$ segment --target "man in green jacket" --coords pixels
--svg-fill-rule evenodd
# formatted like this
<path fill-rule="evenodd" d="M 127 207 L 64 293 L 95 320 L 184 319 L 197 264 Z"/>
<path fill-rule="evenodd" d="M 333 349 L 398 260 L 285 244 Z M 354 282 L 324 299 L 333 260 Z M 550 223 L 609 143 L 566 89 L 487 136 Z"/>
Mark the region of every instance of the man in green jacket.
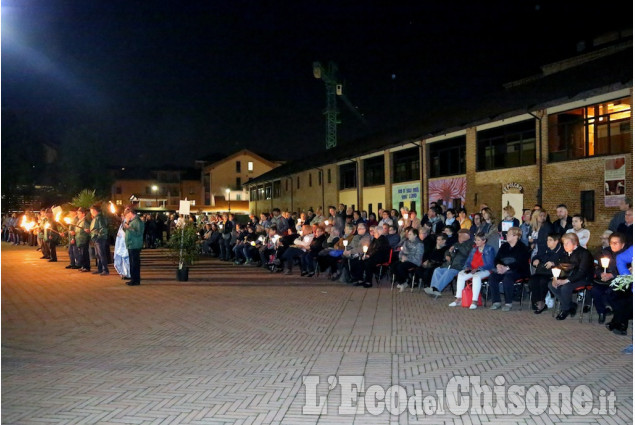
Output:
<path fill-rule="evenodd" d="M 129 254 L 130 272 L 131 280 L 125 284 L 132 286 L 140 285 L 140 252 L 143 245 L 144 224 L 138 216 L 133 205 L 129 205 L 124 212 L 124 219 L 123 228 L 125 232 L 125 243 Z"/>
<path fill-rule="evenodd" d="M 81 267 L 79 272 L 90 272 L 90 266 L 89 244 L 90 240 L 90 221 L 87 215 L 87 210 L 81 206 L 77 211 L 77 216 L 78 220 L 74 228 L 75 234 L 75 239 L 78 250 L 78 255 L 77 264 Z"/>
<path fill-rule="evenodd" d="M 91 273 L 104 276 L 109 275 L 108 265 L 110 254 L 108 235 L 108 228 L 106 220 L 101 211 L 101 205 L 97 204 L 90 207 L 90 211 L 93 218 L 90 227 L 91 239 L 94 243 L 96 253 L 98 270 Z"/>

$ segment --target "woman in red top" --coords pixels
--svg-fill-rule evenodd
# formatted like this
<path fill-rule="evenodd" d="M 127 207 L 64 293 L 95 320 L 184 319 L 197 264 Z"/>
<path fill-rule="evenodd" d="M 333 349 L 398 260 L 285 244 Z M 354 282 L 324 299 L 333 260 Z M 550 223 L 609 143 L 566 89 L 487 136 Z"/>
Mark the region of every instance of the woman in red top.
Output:
<path fill-rule="evenodd" d="M 473 299 L 469 309 L 477 309 L 477 303 L 482 284 L 482 280 L 489 276 L 494 267 L 494 263 L 495 253 L 493 248 L 487 244 L 487 238 L 484 233 L 477 233 L 475 237 L 475 246 L 471 251 L 468 257 L 463 271 L 460 272 L 457 277 L 457 287 L 456 300 L 448 305 L 451 307 L 460 306 L 461 304 L 462 292 L 465 286 L 466 280 L 472 279 L 472 289 Z"/>

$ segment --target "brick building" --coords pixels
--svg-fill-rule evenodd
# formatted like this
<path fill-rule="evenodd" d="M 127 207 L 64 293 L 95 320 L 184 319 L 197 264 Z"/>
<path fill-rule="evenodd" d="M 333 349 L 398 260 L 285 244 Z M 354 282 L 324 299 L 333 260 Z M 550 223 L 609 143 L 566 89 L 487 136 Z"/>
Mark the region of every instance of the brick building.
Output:
<path fill-rule="evenodd" d="M 482 203 L 489 204 L 499 218 L 504 205 L 514 205 L 519 217 L 522 209 L 541 203 L 554 217 L 556 205 L 566 203 L 571 214 L 581 212 L 587 219 L 593 245 L 616 211 L 619 200 L 633 195 L 632 120 L 632 76 L 633 72 L 632 31 L 617 33 L 612 42 L 596 45 L 591 50 L 569 59 L 543 66 L 540 74 L 506 84 L 504 90 L 474 104 L 463 105 L 450 112 L 446 109 L 427 113 L 422 122 L 414 124 L 409 128 L 343 144 L 316 157 L 286 164 L 248 182 L 251 213 L 269 211 L 274 207 L 296 211 L 342 203 L 367 212 L 403 206 L 417 210 L 421 217 L 429 202 L 441 199 L 448 206 L 465 206 L 468 212 L 476 212 Z"/>

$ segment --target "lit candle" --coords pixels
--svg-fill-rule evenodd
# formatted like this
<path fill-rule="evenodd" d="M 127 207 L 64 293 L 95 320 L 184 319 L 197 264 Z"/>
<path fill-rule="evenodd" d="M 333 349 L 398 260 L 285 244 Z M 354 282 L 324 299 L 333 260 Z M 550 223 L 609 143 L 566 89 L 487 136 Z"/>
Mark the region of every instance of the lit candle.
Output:
<path fill-rule="evenodd" d="M 325 225 L 328 226 L 329 224 L 329 220 L 325 220 Z"/>
<path fill-rule="evenodd" d="M 561 270 L 558 268 L 554 267 L 551 269 L 554 281 L 560 276 Z"/>
<path fill-rule="evenodd" d="M 113 205 L 112 201 L 108 201 L 110 202 L 110 212 L 113 214 L 117 213 L 116 212 L 116 208 L 114 204 Z"/>
<path fill-rule="evenodd" d="M 366 245 L 365 244 L 362 248 L 362 249 L 364 253 L 365 254 L 366 254 L 368 250 L 368 246 Z"/>
<path fill-rule="evenodd" d="M 606 270 L 609 265 L 610 259 L 607 257 L 602 257 L 600 261 L 601 261 L 601 264 L 604 269 L 604 273 L 606 273 Z"/>
<path fill-rule="evenodd" d="M 348 244 L 349 241 L 348 240 L 344 240 L 343 243 L 344 247 L 346 248 Z"/>
<path fill-rule="evenodd" d="M 403 220 L 399 220 L 398 223 L 399 226 L 402 227 L 404 223 L 404 222 Z"/>
<path fill-rule="evenodd" d="M 408 214 L 406 213 L 403 214 L 403 219 L 406 220 L 408 219 Z"/>

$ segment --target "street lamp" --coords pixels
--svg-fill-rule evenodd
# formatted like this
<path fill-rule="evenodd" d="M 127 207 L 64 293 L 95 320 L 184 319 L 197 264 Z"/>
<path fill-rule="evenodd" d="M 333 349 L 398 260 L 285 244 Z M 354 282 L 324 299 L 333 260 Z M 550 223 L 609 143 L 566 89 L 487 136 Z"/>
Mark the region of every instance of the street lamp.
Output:
<path fill-rule="evenodd" d="M 157 194 L 158 190 L 158 186 L 156 185 L 152 185 L 151 190 L 152 188 L 152 191 L 155 195 L 155 202 L 157 209 L 158 207 L 158 196 Z"/>
<path fill-rule="evenodd" d="M 231 212 L 230 194 L 230 192 L 231 192 L 229 188 L 225 189 L 226 195 L 228 206 L 228 212 Z"/>

